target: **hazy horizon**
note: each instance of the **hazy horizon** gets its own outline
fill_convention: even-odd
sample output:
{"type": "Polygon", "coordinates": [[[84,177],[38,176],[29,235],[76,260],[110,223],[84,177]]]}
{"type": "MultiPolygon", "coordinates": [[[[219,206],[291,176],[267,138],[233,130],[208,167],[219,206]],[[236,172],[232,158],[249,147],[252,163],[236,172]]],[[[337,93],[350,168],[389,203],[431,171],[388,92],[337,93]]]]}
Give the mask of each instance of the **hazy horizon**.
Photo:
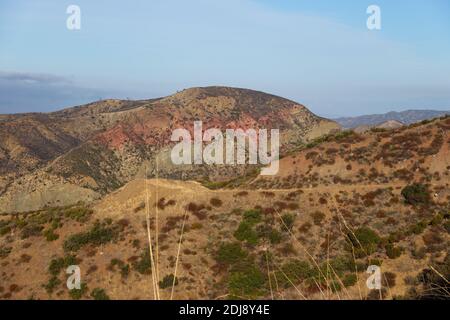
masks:
{"type": "MultiPolygon", "coordinates": [[[[306,105],[304,106],[317,115],[323,117],[330,119],[334,119],[343,118],[364,116],[381,115],[393,112],[418,111],[446,111],[450,112],[450,108],[413,108],[415,109],[407,108],[402,109],[397,107],[398,111],[393,109],[385,112],[362,113],[358,114],[358,113],[344,115],[334,114],[324,114],[316,112],[311,108],[306,105]]],[[[88,100],[83,103],[72,105],[52,107],[47,107],[48,110],[35,110],[22,112],[0,113],[0,115],[16,114],[31,113],[46,113],[59,111],[92,103],[107,100],[130,100],[134,101],[143,100],[148,100],[167,97],[165,96],[154,96],[156,97],[141,98],[137,99],[125,98],[103,97],[99,99],[95,100],[88,100]]],[[[190,88],[184,88],[172,93],[175,94],[178,92],[190,88]]],[[[301,102],[290,99],[291,100],[302,104],[301,102]]],[[[244,89],[248,89],[255,90],[250,88],[242,88],[244,89]]],[[[270,94],[270,92],[264,92],[270,94]]],[[[287,97],[281,97],[288,99],[287,97]]]]}

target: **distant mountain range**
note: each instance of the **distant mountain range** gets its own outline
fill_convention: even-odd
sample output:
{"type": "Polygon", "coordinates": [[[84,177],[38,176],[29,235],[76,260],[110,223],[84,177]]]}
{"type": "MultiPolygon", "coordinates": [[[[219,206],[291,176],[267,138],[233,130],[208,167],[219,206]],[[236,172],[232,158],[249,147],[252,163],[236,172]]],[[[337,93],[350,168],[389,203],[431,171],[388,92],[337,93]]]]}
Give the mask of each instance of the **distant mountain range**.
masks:
{"type": "Polygon", "coordinates": [[[378,114],[366,115],[355,117],[344,117],[333,119],[345,128],[355,128],[359,126],[373,126],[378,125],[387,121],[397,121],[402,123],[406,125],[418,122],[425,120],[439,117],[450,114],[450,111],[426,110],[408,110],[400,112],[390,112],[383,114],[378,114]]]}

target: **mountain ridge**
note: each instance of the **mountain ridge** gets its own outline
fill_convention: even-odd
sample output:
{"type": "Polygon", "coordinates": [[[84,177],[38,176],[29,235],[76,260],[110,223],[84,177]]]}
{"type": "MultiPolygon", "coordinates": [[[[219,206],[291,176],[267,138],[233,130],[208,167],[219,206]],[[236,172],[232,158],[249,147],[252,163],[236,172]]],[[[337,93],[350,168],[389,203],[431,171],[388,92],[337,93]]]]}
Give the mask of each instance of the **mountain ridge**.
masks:
{"type": "Polygon", "coordinates": [[[425,120],[427,120],[443,116],[450,114],[450,111],[430,110],[411,109],[399,112],[395,111],[391,111],[387,113],[379,114],[375,114],[365,115],[353,117],[345,117],[333,118],[333,120],[337,122],[345,128],[349,129],[364,125],[372,126],[376,126],[384,122],[391,120],[395,120],[407,125],[425,120]]]}

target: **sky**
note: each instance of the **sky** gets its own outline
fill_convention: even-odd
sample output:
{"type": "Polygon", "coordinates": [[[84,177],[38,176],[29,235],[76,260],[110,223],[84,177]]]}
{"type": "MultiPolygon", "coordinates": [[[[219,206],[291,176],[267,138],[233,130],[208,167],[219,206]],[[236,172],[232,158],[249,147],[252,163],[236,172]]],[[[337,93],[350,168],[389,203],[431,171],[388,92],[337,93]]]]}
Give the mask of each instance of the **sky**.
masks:
{"type": "Polygon", "coordinates": [[[248,88],[283,96],[303,104],[317,114],[328,117],[347,116],[416,109],[450,110],[450,0],[369,0],[188,0],[95,0],[1,0],[0,5],[0,113],[45,112],[108,98],[141,99],[165,96],[190,87],[219,85],[248,88]],[[81,10],[81,30],[69,30],[66,26],[68,5],[78,5],[81,10]],[[366,23],[369,16],[366,11],[369,5],[378,5],[381,10],[381,30],[368,30],[366,23]]]}

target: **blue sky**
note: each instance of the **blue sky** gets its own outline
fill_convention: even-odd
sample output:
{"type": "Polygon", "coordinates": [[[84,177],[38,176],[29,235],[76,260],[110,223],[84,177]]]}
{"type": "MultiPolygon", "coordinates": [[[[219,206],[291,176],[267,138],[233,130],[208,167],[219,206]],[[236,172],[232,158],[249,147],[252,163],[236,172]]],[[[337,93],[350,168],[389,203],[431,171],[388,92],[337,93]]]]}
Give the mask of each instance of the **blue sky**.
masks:
{"type": "Polygon", "coordinates": [[[103,98],[150,98],[168,95],[185,88],[196,86],[221,85],[250,88],[276,94],[303,103],[316,113],[325,116],[358,115],[416,108],[450,110],[450,2],[446,0],[377,1],[279,0],[135,0],[126,2],[117,0],[34,0],[2,0],[0,4],[0,113],[54,110],[103,98]],[[372,3],[381,7],[382,30],[370,31],[366,28],[367,8],[372,3]],[[66,27],[66,9],[71,3],[81,7],[81,30],[69,31],[66,27]]]}

